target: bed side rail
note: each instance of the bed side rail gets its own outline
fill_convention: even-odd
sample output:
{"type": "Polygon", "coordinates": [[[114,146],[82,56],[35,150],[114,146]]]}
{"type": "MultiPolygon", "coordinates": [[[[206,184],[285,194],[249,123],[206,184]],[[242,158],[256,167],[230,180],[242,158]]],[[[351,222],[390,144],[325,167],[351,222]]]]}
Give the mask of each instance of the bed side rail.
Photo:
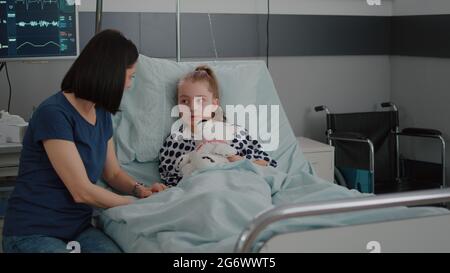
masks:
{"type": "Polygon", "coordinates": [[[403,193],[385,194],[374,196],[334,201],[320,202],[312,202],[295,205],[286,205],[277,207],[264,212],[256,216],[252,222],[246,227],[239,237],[235,247],[235,252],[242,253],[251,252],[253,245],[260,234],[267,226],[276,222],[290,218],[346,212],[401,206],[407,206],[422,205],[438,203],[444,203],[450,201],[450,189],[442,189],[438,190],[428,190],[407,192],[403,193]]]}

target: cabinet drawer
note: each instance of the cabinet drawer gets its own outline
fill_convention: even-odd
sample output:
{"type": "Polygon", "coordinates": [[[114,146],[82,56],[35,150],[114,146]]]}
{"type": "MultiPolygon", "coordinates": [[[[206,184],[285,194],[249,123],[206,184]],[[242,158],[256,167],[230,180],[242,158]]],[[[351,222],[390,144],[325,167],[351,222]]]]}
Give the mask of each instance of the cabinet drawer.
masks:
{"type": "Polygon", "coordinates": [[[0,168],[3,167],[10,167],[17,166],[19,165],[20,153],[2,153],[4,154],[0,154],[0,168]]]}
{"type": "Polygon", "coordinates": [[[309,161],[319,177],[328,181],[333,181],[334,179],[334,153],[330,152],[319,152],[315,153],[304,153],[305,157],[309,161]]]}
{"type": "Polygon", "coordinates": [[[16,167],[0,167],[0,177],[18,176],[18,166],[14,166],[16,167]]]}

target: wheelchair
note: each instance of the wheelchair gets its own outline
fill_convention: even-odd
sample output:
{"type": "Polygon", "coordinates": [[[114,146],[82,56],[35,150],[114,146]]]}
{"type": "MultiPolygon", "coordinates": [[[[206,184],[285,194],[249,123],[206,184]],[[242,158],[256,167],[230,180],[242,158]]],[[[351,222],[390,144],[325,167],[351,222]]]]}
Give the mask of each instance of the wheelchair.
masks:
{"type": "Polygon", "coordinates": [[[335,183],[356,189],[362,192],[371,193],[385,193],[446,187],[445,174],[445,154],[446,144],[441,132],[433,129],[415,128],[406,128],[400,131],[398,109],[396,105],[390,102],[380,104],[385,111],[350,113],[331,113],[326,106],[322,105],[314,108],[316,112],[326,111],[326,137],[329,144],[335,147],[335,183]],[[433,139],[440,142],[441,150],[441,164],[407,159],[400,155],[400,140],[404,136],[433,139]]]}

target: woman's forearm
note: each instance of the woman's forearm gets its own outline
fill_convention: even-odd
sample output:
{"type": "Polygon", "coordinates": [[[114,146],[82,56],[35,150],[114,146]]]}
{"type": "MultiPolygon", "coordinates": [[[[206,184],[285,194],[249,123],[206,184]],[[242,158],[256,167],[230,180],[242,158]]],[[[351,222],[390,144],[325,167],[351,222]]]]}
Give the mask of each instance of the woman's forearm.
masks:
{"type": "Polygon", "coordinates": [[[137,181],[135,180],[124,171],[121,169],[112,177],[104,179],[107,180],[108,184],[115,189],[125,194],[132,194],[132,192],[134,188],[137,181]]]}
{"type": "Polygon", "coordinates": [[[85,167],[76,147],[74,142],[57,139],[50,139],[43,142],[44,147],[49,158],[56,172],[72,196],[75,202],[86,204],[101,208],[109,208],[121,205],[125,205],[131,203],[131,199],[119,195],[104,189],[92,183],[89,179],[85,167]]]}
{"type": "Polygon", "coordinates": [[[132,203],[132,200],[130,198],[116,194],[98,186],[93,184],[90,184],[84,189],[78,192],[78,194],[74,198],[77,203],[82,203],[100,208],[104,208],[105,209],[128,204],[132,203]]]}
{"type": "Polygon", "coordinates": [[[111,186],[115,189],[125,194],[132,195],[138,198],[145,198],[151,195],[155,192],[159,192],[164,190],[168,187],[159,183],[153,183],[152,186],[139,186],[137,181],[126,173],[124,170],[120,169],[115,175],[108,177],[103,177],[108,183],[111,186]]]}

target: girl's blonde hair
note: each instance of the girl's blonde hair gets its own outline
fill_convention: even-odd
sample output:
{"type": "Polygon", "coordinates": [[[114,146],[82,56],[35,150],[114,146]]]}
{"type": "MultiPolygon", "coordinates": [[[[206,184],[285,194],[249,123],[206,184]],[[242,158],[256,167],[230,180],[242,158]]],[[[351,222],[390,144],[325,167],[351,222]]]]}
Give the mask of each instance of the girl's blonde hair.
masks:
{"type": "Polygon", "coordinates": [[[218,83],[217,79],[214,72],[213,71],[209,66],[205,65],[201,65],[197,67],[196,66],[195,70],[189,73],[180,80],[178,84],[178,90],[181,85],[186,81],[195,82],[207,82],[209,86],[209,91],[213,94],[213,98],[218,99],[220,98],[218,83]]]}

